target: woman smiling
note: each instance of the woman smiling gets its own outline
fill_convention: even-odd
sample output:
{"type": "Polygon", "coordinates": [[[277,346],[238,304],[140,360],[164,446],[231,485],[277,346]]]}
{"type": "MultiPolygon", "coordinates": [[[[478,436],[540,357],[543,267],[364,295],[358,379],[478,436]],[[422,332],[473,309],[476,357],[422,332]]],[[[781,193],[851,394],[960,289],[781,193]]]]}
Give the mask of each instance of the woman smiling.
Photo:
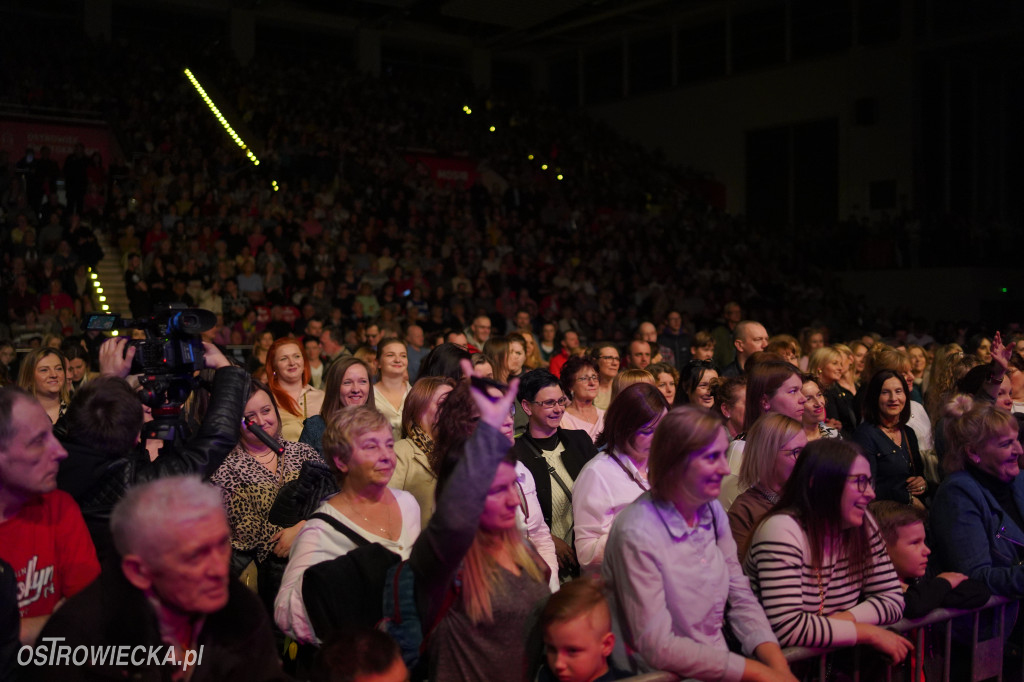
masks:
{"type": "MultiPolygon", "coordinates": [[[[414,542],[420,531],[420,510],[415,498],[407,492],[387,488],[397,464],[390,425],[384,416],[368,405],[344,409],[328,427],[323,440],[325,458],[341,490],[317,510],[366,540],[379,544],[405,559],[409,557],[414,542]]],[[[325,520],[315,518],[305,524],[296,540],[275,601],[275,621],[287,633],[302,642],[313,643],[316,639],[302,597],[302,579],[304,571],[311,566],[348,553],[357,546],[354,540],[325,520]]]]}
{"type": "Polygon", "coordinates": [[[786,646],[837,647],[868,643],[898,664],[913,647],[909,641],[880,627],[898,621],[902,614],[904,600],[900,584],[875,522],[866,509],[874,497],[870,465],[851,443],[837,439],[822,439],[809,444],[800,456],[775,508],[754,532],[744,566],[754,590],[758,595],[780,643],[786,646]]]}
{"type": "Polygon", "coordinates": [[[270,521],[270,510],[282,487],[297,478],[305,461],[322,462],[320,457],[310,446],[285,440],[283,453],[278,454],[253,433],[249,425],[257,426],[273,439],[281,439],[281,418],[271,390],[252,379],[243,415],[245,422],[237,445],[211,477],[211,482],[221,488],[231,530],[231,542],[233,550],[233,573],[238,575],[251,559],[257,565],[259,594],[270,610],[279,585],[289,550],[304,521],[284,529],[270,521]]]}
{"type": "Polygon", "coordinates": [[[701,408],[686,406],[672,410],[658,425],[651,447],[650,464],[652,488],[623,510],[615,520],[605,550],[603,575],[613,596],[613,611],[622,630],[622,646],[617,643],[615,665],[633,672],[663,670],[684,677],[720,680],[795,680],[761,607],[740,568],[725,512],[716,500],[729,467],[725,456],[728,438],[720,418],[701,408]],[[730,651],[722,629],[725,608],[729,608],[729,623],[750,658],[730,651]]]}
{"type": "Polygon", "coordinates": [[[968,396],[958,396],[945,406],[944,427],[947,444],[943,465],[948,475],[937,491],[932,517],[937,562],[941,570],[959,571],[974,579],[984,581],[992,593],[1017,599],[1024,595],[1024,520],[1021,501],[1024,497],[1024,477],[1020,476],[1019,460],[1024,452],[1017,438],[1019,425],[1013,416],[988,404],[978,403],[968,396]]]}
{"type": "Polygon", "coordinates": [[[67,365],[64,355],[58,350],[43,346],[29,353],[22,361],[19,376],[19,386],[32,394],[45,410],[52,423],[56,423],[66,410],[69,402],[69,392],[66,379],[67,365]]]}
{"type": "Polygon", "coordinates": [[[657,426],[670,407],[660,392],[649,384],[636,384],[624,390],[612,403],[606,416],[604,428],[596,444],[603,450],[582,468],[574,486],[573,509],[575,524],[575,547],[582,568],[594,572],[600,569],[609,532],[617,514],[640,495],[649,490],[648,463],[652,439],[657,426]]]}
{"type": "Polygon", "coordinates": [[[687,403],[707,409],[712,409],[714,402],[713,387],[719,376],[712,363],[708,361],[693,360],[688,363],[681,372],[681,389],[687,403]]]}
{"type": "Polygon", "coordinates": [[[595,407],[594,402],[598,394],[599,384],[599,376],[596,363],[588,356],[572,356],[564,365],[561,373],[560,380],[563,391],[571,399],[562,417],[561,426],[566,429],[576,429],[585,431],[595,442],[604,428],[605,410],[595,407]]]}
{"type": "Polygon", "coordinates": [[[346,356],[335,361],[327,368],[324,379],[324,398],[320,414],[309,417],[305,422],[299,441],[310,445],[320,453],[322,450],[322,438],[328,422],[332,420],[342,408],[367,404],[374,405],[373,394],[369,368],[364,362],[353,356],[346,356]]]}
{"type": "Polygon", "coordinates": [[[924,468],[915,431],[906,426],[910,416],[910,409],[907,384],[902,375],[892,370],[882,370],[874,374],[864,394],[864,421],[853,436],[862,449],[871,466],[879,498],[920,506],[930,497],[929,485],[924,477],[924,468]]]}
{"type": "Polygon", "coordinates": [[[306,418],[319,414],[324,398],[324,392],[309,385],[310,373],[303,346],[294,338],[283,338],[274,341],[267,353],[267,383],[274,395],[282,414],[281,433],[286,440],[295,441],[299,440],[306,418]]]}
{"type": "Polygon", "coordinates": [[[379,369],[379,380],[375,386],[374,396],[377,409],[387,417],[392,427],[393,435],[396,441],[401,438],[402,409],[411,387],[408,381],[408,367],[407,350],[404,342],[396,338],[390,338],[380,343],[377,352],[377,362],[379,369]]]}
{"type": "Polygon", "coordinates": [[[857,426],[857,419],[853,404],[854,395],[841,384],[847,369],[845,356],[839,351],[830,347],[822,347],[812,352],[808,365],[808,372],[814,375],[818,380],[826,400],[826,425],[839,428],[851,435],[857,426]]]}

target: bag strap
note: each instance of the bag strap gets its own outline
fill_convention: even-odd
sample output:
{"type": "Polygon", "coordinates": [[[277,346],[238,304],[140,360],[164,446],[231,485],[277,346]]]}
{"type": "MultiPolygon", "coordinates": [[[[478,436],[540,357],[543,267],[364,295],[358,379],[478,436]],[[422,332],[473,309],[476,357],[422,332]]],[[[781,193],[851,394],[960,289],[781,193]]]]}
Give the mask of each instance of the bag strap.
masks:
{"type": "Polygon", "coordinates": [[[341,533],[354,542],[357,547],[366,546],[372,544],[371,542],[357,533],[355,531],[331,516],[323,513],[318,512],[310,515],[309,520],[318,519],[326,522],[336,530],[341,533]]]}
{"type": "Polygon", "coordinates": [[[572,503],[572,492],[551,464],[548,464],[548,472],[565,494],[570,504],[572,503]]]}
{"type": "Polygon", "coordinates": [[[632,481],[638,485],[642,491],[647,492],[650,488],[644,486],[638,476],[634,475],[634,473],[629,470],[618,457],[618,456],[610,451],[608,451],[608,455],[623,471],[632,481]]]}
{"type": "Polygon", "coordinates": [[[526,436],[520,438],[531,451],[531,454],[545,465],[550,476],[555,480],[556,484],[560,487],[571,505],[572,501],[572,492],[552,465],[544,458],[536,444],[526,436]]]}

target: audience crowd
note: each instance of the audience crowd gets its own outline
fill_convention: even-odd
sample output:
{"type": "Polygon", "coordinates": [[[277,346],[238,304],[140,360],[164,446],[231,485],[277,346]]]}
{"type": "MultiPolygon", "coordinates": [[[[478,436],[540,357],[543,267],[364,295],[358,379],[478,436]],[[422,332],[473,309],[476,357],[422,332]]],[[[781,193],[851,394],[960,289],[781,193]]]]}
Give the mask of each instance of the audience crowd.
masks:
{"type": "Polygon", "coordinates": [[[3,259],[0,364],[0,678],[90,680],[115,670],[159,679],[196,652],[191,680],[345,679],[524,680],[606,680],[657,669],[699,679],[794,680],[807,672],[788,665],[780,647],[868,645],[892,666],[905,662],[914,645],[885,627],[938,606],[977,607],[991,594],[1024,598],[1024,501],[1019,420],[1024,412],[1024,337],[942,323],[929,330],[906,314],[886,318],[847,295],[794,248],[714,209],[687,172],[612,134],[594,120],[533,101],[477,92],[446,79],[408,83],[356,74],[326,62],[280,67],[258,60],[244,69],[210,51],[195,68],[261,155],[259,168],[245,162],[161,50],[82,44],[82,61],[56,65],[34,84],[4,80],[5,91],[27,103],[103,111],[125,155],[108,161],[77,148],[60,167],[46,148],[0,157],[3,259]],[[147,316],[168,302],[211,310],[217,322],[201,334],[206,362],[178,368],[187,392],[133,369],[139,346],[79,328],[94,306],[87,269],[119,253],[132,316],[147,316]],[[55,637],[69,645],[157,647],[159,657],[76,666],[46,653],[55,637]],[[474,159],[480,179],[459,183],[432,177],[427,158],[474,159]],[[389,637],[365,630],[386,616],[389,637]]]}

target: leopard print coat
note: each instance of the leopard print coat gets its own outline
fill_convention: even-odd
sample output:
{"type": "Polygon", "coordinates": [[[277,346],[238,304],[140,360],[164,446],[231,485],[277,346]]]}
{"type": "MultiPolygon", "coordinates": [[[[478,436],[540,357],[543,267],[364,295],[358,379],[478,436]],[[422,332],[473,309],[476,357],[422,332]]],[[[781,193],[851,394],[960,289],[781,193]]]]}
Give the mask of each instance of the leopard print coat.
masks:
{"type": "Polygon", "coordinates": [[[263,562],[271,552],[270,540],[282,528],[268,521],[268,514],[282,486],[298,477],[303,461],[316,460],[323,464],[322,457],[309,445],[282,440],[286,451],[279,459],[276,475],[258,462],[239,445],[227,457],[211,478],[211,482],[220,487],[232,534],[231,541],[233,549],[240,552],[256,552],[256,561],[263,562]]]}

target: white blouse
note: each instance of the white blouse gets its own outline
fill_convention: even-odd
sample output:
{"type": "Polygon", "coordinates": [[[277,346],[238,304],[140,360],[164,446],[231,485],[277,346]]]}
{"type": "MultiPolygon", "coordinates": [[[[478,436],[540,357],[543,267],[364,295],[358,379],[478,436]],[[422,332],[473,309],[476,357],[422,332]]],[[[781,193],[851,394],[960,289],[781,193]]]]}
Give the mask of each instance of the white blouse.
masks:
{"type": "Polygon", "coordinates": [[[644,482],[631,459],[621,454],[616,456],[622,467],[607,452],[601,452],[584,465],[576,480],[573,491],[573,510],[575,526],[575,545],[578,559],[582,568],[588,572],[599,573],[604,557],[605,547],[613,522],[620,511],[649,489],[649,485],[644,482]]]}
{"type": "MultiPolygon", "coordinates": [[[[343,555],[356,548],[355,543],[323,520],[313,519],[306,523],[291,547],[289,559],[275,602],[274,615],[275,622],[287,634],[301,642],[319,644],[308,617],[302,597],[303,576],[307,568],[343,555]]],[[[399,555],[404,560],[409,558],[413,544],[420,532],[420,509],[416,500],[411,494],[401,490],[389,489],[398,503],[402,519],[402,531],[398,540],[391,540],[374,534],[360,527],[328,502],[321,505],[316,511],[332,517],[351,529],[370,542],[379,544],[399,555]]]]}
{"type": "Polygon", "coordinates": [[[517,527],[523,536],[532,542],[535,548],[550,570],[549,586],[553,594],[559,588],[558,563],[551,531],[545,522],[537,493],[536,483],[532,475],[522,462],[516,461],[515,471],[522,504],[516,515],[517,527]]]}
{"type": "Polygon", "coordinates": [[[402,411],[406,399],[411,389],[411,385],[407,381],[403,387],[402,406],[397,409],[391,404],[381,391],[374,390],[375,405],[378,411],[382,413],[388,420],[392,428],[394,439],[396,442],[402,438],[402,411]]]}

